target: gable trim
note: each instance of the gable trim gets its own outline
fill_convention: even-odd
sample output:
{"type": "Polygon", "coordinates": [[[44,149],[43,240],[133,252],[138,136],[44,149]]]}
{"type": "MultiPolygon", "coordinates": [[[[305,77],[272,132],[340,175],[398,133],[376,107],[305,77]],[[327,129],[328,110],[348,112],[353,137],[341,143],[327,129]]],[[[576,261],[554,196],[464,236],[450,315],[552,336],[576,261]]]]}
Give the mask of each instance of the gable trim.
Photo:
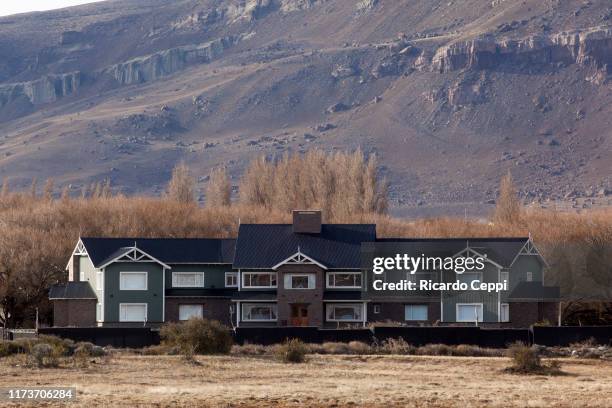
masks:
{"type": "Polygon", "coordinates": [[[468,245],[465,249],[464,249],[451,257],[455,258],[460,256],[465,253],[470,253],[474,254],[479,257],[482,257],[485,261],[486,262],[490,263],[500,269],[503,269],[503,266],[492,260],[485,254],[482,254],[477,251],[468,245]]]}
{"type": "Polygon", "coordinates": [[[324,265],[309,256],[302,253],[298,246],[298,251],[294,254],[282,261],[272,267],[273,271],[277,269],[281,266],[286,264],[301,265],[305,265],[312,264],[316,265],[325,270],[329,269],[324,265]]]}
{"type": "Polygon", "coordinates": [[[104,268],[109,265],[116,262],[152,262],[157,263],[161,265],[167,269],[172,269],[170,266],[164,263],[142,250],[135,246],[133,247],[127,247],[130,249],[125,252],[97,267],[100,269],[104,268]]]}
{"type": "Polygon", "coordinates": [[[520,256],[537,256],[547,268],[548,264],[539,251],[530,237],[525,243],[511,262],[510,267],[513,265],[520,256]]]}

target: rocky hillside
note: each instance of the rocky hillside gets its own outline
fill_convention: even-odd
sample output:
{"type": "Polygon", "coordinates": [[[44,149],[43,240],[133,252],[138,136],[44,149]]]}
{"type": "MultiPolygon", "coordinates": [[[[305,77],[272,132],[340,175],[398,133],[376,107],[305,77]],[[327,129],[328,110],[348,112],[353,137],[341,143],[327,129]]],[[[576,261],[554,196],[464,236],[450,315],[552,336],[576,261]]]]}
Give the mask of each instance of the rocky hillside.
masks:
{"type": "Polygon", "coordinates": [[[271,156],[318,147],[328,150],[359,148],[379,156],[384,174],[392,182],[392,204],[397,214],[461,213],[484,214],[493,203],[499,178],[510,168],[527,203],[579,208],[610,204],[612,165],[612,4],[607,0],[576,1],[572,0],[422,0],[181,0],[116,0],[49,12],[0,17],[0,177],[10,177],[13,188],[25,188],[33,178],[53,177],[57,184],[71,184],[76,194],[83,184],[106,178],[123,191],[159,194],[174,164],[183,159],[194,169],[203,188],[210,168],[225,165],[237,182],[247,160],[262,154],[271,156]]]}

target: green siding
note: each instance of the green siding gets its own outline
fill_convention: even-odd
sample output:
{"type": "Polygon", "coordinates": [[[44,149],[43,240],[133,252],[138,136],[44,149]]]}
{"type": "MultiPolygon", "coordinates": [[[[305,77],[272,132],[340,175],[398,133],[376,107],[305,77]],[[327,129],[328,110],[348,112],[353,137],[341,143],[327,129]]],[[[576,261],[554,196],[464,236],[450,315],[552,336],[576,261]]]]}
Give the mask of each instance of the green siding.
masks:
{"type": "MultiPolygon", "coordinates": [[[[498,322],[498,292],[491,293],[484,291],[467,290],[462,292],[443,292],[443,322],[457,322],[456,311],[456,305],[459,303],[483,303],[483,322],[498,322]]],[[[487,262],[485,268],[482,272],[482,282],[498,282],[498,268],[487,262]]],[[[452,271],[443,273],[444,282],[453,282],[458,279],[456,274],[452,271]]]]}
{"type": "Polygon", "coordinates": [[[166,279],[166,288],[172,288],[172,272],[204,272],[204,287],[208,289],[221,289],[225,288],[225,272],[236,271],[233,270],[231,265],[209,264],[171,264],[172,269],[166,271],[165,281],[166,279]]]}
{"type": "Polygon", "coordinates": [[[163,322],[163,300],[164,298],[163,267],[156,263],[140,262],[138,263],[114,263],[109,265],[105,268],[104,319],[105,322],[119,322],[119,303],[147,303],[147,318],[148,322],[163,322]],[[125,291],[120,290],[120,272],[148,272],[147,291],[125,291]]]}

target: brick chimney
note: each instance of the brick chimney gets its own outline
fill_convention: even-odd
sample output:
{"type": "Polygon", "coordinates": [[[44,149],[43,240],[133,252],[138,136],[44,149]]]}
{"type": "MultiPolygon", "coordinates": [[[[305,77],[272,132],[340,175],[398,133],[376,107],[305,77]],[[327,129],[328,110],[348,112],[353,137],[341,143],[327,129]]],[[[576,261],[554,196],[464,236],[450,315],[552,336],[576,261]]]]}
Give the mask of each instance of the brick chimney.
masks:
{"type": "Polygon", "coordinates": [[[293,232],[296,233],[319,234],[321,230],[322,215],[320,210],[307,211],[303,210],[293,210],[293,232]]]}

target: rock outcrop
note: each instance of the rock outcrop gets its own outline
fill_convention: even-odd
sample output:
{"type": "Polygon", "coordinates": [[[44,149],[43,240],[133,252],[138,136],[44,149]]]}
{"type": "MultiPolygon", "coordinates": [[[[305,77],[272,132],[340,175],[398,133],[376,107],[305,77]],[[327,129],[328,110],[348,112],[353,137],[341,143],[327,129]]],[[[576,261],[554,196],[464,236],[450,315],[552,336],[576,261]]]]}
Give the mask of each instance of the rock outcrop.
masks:
{"type": "Polygon", "coordinates": [[[560,33],[548,36],[532,36],[521,39],[496,40],[490,36],[455,43],[438,48],[432,58],[431,65],[434,71],[447,72],[465,69],[493,69],[504,64],[520,66],[525,65],[532,67],[547,64],[558,64],[563,65],[578,64],[602,72],[606,75],[612,73],[612,28],[593,28],[592,29],[569,33],[560,33]]]}
{"type": "Polygon", "coordinates": [[[190,65],[206,63],[210,62],[218,57],[228,48],[234,44],[234,39],[231,37],[225,37],[201,44],[177,47],[161,51],[154,54],[133,59],[113,66],[106,70],[114,77],[119,84],[126,85],[152,81],[167,76],[184,69],[190,65]]]}
{"type": "Polygon", "coordinates": [[[33,81],[10,84],[0,86],[0,108],[18,99],[27,98],[31,104],[36,105],[53,102],[60,98],[77,92],[81,83],[81,78],[80,71],[56,75],[48,75],[33,81]]]}

